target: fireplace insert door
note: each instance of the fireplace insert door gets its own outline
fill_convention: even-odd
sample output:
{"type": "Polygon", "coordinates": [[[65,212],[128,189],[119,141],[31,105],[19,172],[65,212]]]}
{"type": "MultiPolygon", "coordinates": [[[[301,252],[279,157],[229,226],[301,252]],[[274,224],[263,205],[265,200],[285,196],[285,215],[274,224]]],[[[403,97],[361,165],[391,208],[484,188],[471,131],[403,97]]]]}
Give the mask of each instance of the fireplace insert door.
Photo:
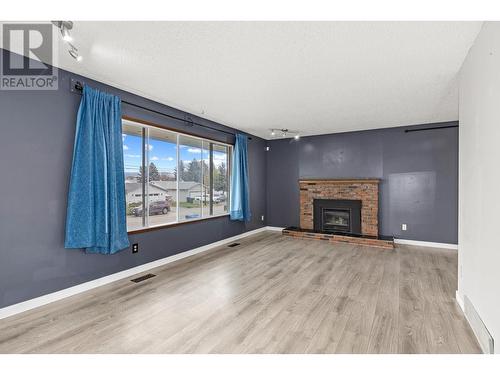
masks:
{"type": "Polygon", "coordinates": [[[322,209],[322,231],[334,231],[351,232],[351,221],[350,219],[351,213],[349,209],[322,209]]]}
{"type": "Polygon", "coordinates": [[[362,202],[359,200],[347,200],[325,199],[314,199],[313,204],[313,223],[315,231],[335,233],[361,234],[361,208],[362,202]]]}

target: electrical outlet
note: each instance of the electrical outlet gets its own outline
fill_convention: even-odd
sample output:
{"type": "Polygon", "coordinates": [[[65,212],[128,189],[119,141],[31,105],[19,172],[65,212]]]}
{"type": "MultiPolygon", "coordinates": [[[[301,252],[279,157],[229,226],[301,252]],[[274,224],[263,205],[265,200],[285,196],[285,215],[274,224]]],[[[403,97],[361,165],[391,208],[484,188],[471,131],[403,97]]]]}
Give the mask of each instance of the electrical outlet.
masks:
{"type": "Polygon", "coordinates": [[[266,148],[266,151],[269,151],[270,149],[270,147],[268,145],[266,148]]]}
{"type": "Polygon", "coordinates": [[[138,243],[136,243],[132,245],[132,253],[138,253],[139,249],[139,247],[138,243]]]}
{"type": "Polygon", "coordinates": [[[264,215],[261,216],[261,221],[264,221],[264,215]]]}
{"type": "Polygon", "coordinates": [[[402,224],[401,227],[402,231],[406,231],[407,229],[407,224],[402,224]]]}

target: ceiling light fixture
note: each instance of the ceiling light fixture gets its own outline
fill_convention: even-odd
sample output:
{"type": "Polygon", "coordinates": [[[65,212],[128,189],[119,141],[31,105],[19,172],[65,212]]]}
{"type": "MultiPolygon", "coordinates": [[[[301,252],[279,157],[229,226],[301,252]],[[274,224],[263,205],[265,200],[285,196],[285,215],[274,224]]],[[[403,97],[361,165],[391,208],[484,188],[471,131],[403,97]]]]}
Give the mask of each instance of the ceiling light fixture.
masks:
{"type": "Polygon", "coordinates": [[[70,48],[68,51],[68,52],[77,62],[81,62],[83,58],[81,57],[83,56],[79,55],[78,50],[73,44],[69,43],[70,48]]]}
{"type": "Polygon", "coordinates": [[[299,140],[300,136],[299,132],[295,131],[291,131],[288,129],[285,128],[281,129],[270,129],[271,131],[271,137],[276,137],[274,136],[279,135],[283,138],[285,138],[289,136],[293,136],[295,140],[299,140]]]}
{"type": "Polygon", "coordinates": [[[52,21],[52,24],[59,28],[62,38],[62,40],[68,44],[68,52],[77,62],[81,62],[83,58],[78,52],[78,49],[72,44],[73,38],[70,33],[73,27],[73,21],[52,21]]]}
{"type": "Polygon", "coordinates": [[[70,35],[69,30],[65,27],[63,26],[61,29],[62,39],[67,42],[72,42],[73,40],[72,36],[70,35]]]}
{"type": "Polygon", "coordinates": [[[72,42],[73,40],[72,36],[70,35],[70,31],[73,27],[73,22],[71,21],[52,21],[52,24],[59,28],[62,38],[65,42],[72,42]]]}

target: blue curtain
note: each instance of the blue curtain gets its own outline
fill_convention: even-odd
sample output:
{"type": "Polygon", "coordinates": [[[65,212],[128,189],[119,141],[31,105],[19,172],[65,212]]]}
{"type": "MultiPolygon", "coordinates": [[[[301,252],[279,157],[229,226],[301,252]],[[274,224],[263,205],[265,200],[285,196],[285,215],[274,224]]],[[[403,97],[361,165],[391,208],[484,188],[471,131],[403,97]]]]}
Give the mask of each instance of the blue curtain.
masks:
{"type": "Polygon", "coordinates": [[[124,176],[123,147],[121,121],[121,105],[120,98],[85,86],[82,97],[77,117],[76,131],[68,200],[65,244],[66,248],[84,248],[87,253],[112,254],[129,246],[126,224],[126,210],[124,176]]]}
{"type": "Polygon", "coordinates": [[[247,136],[241,134],[237,134],[233,155],[233,159],[231,179],[231,187],[230,216],[231,220],[250,221],[251,217],[249,195],[248,168],[247,141],[247,136]]]}

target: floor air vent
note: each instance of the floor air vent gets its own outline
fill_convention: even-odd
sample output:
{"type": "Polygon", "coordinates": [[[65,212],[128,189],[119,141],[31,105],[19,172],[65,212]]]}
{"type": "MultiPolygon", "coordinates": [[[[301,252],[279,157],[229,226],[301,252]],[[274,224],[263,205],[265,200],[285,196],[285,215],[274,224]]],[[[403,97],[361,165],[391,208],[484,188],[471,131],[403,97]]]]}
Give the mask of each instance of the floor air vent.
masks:
{"type": "Polygon", "coordinates": [[[155,275],[150,273],[145,275],[144,275],[131,280],[132,282],[137,283],[138,283],[151,278],[157,276],[155,275]]]}
{"type": "Polygon", "coordinates": [[[475,334],[482,349],[485,354],[494,354],[494,341],[492,337],[477,311],[468,297],[464,295],[464,312],[467,319],[471,327],[475,334]]]}
{"type": "Polygon", "coordinates": [[[229,245],[227,246],[229,247],[234,247],[240,245],[240,243],[233,243],[229,245]]]}

